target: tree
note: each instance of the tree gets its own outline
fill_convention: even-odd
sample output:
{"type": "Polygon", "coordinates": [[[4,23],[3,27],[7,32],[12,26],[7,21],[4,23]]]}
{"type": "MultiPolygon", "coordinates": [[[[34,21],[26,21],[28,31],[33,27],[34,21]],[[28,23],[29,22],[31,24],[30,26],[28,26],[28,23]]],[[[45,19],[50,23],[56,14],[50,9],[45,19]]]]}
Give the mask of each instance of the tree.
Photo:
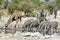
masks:
{"type": "Polygon", "coordinates": [[[2,4],[2,0],[0,0],[0,6],[2,4]]]}
{"type": "Polygon", "coordinates": [[[56,5],[60,6],[60,0],[54,0],[56,1],[56,5]]]}
{"type": "Polygon", "coordinates": [[[9,1],[10,0],[2,0],[2,4],[4,7],[6,9],[8,5],[9,1]]]}
{"type": "Polygon", "coordinates": [[[13,13],[15,10],[24,11],[26,13],[32,13],[34,9],[39,10],[40,10],[40,4],[41,4],[40,0],[9,0],[11,1],[7,0],[0,0],[0,4],[3,5],[4,9],[8,9],[9,11],[9,13],[13,13]]]}
{"type": "Polygon", "coordinates": [[[46,1],[42,3],[41,7],[44,11],[44,9],[49,11],[50,14],[53,14],[53,11],[55,16],[54,18],[56,18],[57,14],[57,6],[56,1],[50,1],[44,0],[46,1]]]}

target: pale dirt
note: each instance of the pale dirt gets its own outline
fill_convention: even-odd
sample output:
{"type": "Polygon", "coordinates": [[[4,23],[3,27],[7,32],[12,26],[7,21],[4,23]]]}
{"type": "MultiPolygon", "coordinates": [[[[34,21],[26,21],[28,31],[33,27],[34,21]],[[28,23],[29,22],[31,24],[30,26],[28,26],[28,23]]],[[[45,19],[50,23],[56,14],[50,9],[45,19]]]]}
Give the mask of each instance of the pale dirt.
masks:
{"type": "MultiPolygon", "coordinates": [[[[1,33],[0,33],[0,40],[60,40],[60,33],[55,33],[53,35],[46,35],[44,36],[38,32],[34,32],[33,34],[32,32],[25,32],[25,33],[21,33],[20,31],[16,31],[16,33],[13,34],[12,33],[5,34],[2,30],[0,31],[1,33]]],[[[57,19],[53,19],[53,18],[49,19],[51,21],[52,20],[52,21],[58,21],[59,22],[58,28],[60,28],[60,21],[59,21],[60,19],[59,19],[60,17],[57,17],[57,19]]],[[[21,21],[24,23],[27,20],[27,18],[21,18],[24,19],[24,20],[21,21]],[[26,20],[25,19],[26,19],[26,20]],[[25,21],[24,20],[25,20],[25,21]]],[[[2,18],[3,22],[7,22],[6,20],[4,20],[2,18]]],[[[1,24],[0,25],[3,25],[3,23],[1,24]]]]}
{"type": "Polygon", "coordinates": [[[33,33],[29,32],[24,33],[18,32],[17,32],[14,34],[4,34],[3,31],[0,35],[0,40],[60,40],[60,35],[56,33],[52,35],[46,35],[44,36],[38,32],[33,33]]]}

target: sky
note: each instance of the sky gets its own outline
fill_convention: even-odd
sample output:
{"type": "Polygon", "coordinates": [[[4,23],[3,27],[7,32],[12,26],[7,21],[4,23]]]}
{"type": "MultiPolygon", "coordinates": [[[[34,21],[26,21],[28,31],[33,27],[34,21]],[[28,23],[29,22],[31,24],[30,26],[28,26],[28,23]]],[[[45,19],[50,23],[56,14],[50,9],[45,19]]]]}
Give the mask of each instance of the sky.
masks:
{"type": "Polygon", "coordinates": [[[42,0],[40,0],[44,2],[46,1],[42,0]]]}

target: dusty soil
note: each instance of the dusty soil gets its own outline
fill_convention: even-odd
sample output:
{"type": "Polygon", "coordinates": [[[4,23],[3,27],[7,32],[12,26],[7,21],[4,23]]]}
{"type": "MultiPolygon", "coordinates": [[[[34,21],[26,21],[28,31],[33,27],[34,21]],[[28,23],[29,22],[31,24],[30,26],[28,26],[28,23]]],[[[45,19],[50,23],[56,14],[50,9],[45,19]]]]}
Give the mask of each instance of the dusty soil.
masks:
{"type": "MultiPolygon", "coordinates": [[[[55,33],[52,35],[46,35],[44,36],[38,32],[32,32],[34,33],[30,32],[26,32],[22,33],[20,31],[16,31],[16,33],[12,33],[13,31],[12,29],[11,33],[9,33],[5,34],[4,31],[0,30],[0,40],[60,40],[60,33],[55,33]]],[[[53,20],[58,21],[59,25],[58,26],[58,31],[60,31],[60,20],[59,22],[60,18],[59,20],[60,17],[57,17],[57,19],[54,19],[52,18],[48,20],[52,21],[50,20],[55,21],[53,20]]],[[[27,21],[27,18],[21,18],[23,19],[22,22],[24,23],[26,19],[27,21]]],[[[5,18],[7,20],[2,19],[3,21],[2,25],[5,21],[6,24],[8,17],[7,19],[5,18]]]]}
{"type": "Polygon", "coordinates": [[[60,34],[56,33],[52,35],[46,35],[44,36],[38,32],[33,33],[29,32],[24,33],[18,32],[14,33],[16,34],[10,34],[12,33],[5,34],[3,31],[0,35],[0,40],[60,40],[60,34]]]}

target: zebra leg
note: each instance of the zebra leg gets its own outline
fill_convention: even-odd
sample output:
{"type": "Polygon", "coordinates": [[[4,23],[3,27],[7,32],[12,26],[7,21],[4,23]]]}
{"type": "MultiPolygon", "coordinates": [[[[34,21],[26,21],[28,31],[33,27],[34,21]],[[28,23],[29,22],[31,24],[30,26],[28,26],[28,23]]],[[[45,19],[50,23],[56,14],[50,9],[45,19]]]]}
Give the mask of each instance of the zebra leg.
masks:
{"type": "Polygon", "coordinates": [[[55,29],[55,33],[57,33],[57,26],[55,29]]]}
{"type": "Polygon", "coordinates": [[[39,27],[38,31],[41,32],[43,27],[43,24],[40,24],[39,27]]]}
{"type": "Polygon", "coordinates": [[[45,26],[43,26],[43,36],[45,36],[45,26]]]}
{"type": "Polygon", "coordinates": [[[43,29],[43,36],[45,36],[45,31],[43,29]]]}

